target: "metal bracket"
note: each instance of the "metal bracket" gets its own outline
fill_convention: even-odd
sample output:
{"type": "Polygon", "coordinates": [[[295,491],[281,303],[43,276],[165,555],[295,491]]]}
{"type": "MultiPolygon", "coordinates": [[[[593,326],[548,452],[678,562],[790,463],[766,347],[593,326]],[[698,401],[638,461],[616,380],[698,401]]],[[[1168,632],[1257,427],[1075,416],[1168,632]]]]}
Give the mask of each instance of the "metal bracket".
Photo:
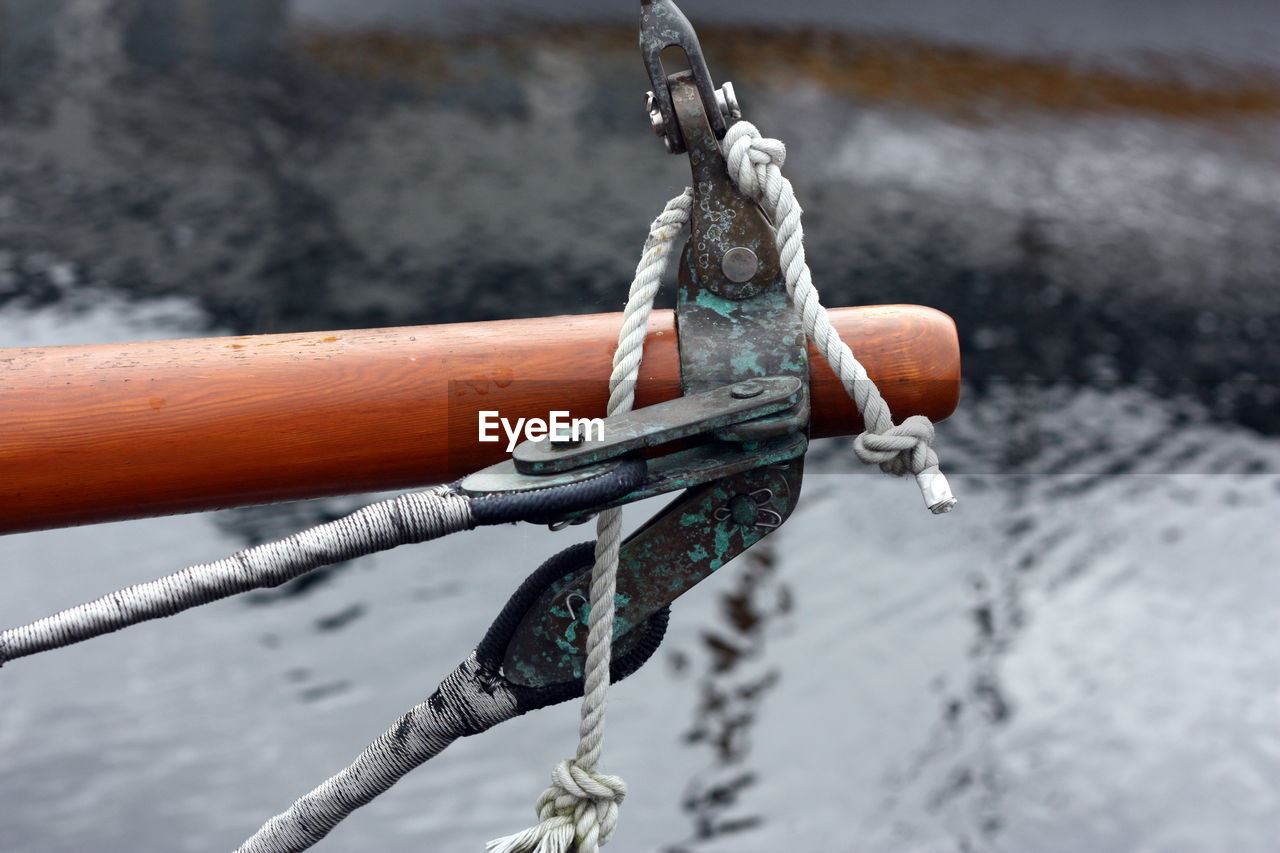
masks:
{"type": "Polygon", "coordinates": [[[803,397],[793,412],[722,430],[719,435],[730,440],[754,440],[791,431],[807,431],[809,416],[807,342],[801,322],[787,295],[772,227],[761,209],[734,184],[694,85],[685,74],[672,80],[675,107],[689,151],[694,193],[690,239],[682,256],[676,312],[683,390],[685,395],[760,376],[794,376],[804,384],[803,397]],[[732,276],[734,254],[750,253],[756,259],[754,274],[738,282],[732,276]]]}
{"type": "Polygon", "coordinates": [[[649,95],[648,109],[659,114],[653,123],[655,131],[664,137],[668,153],[679,154],[687,150],[676,118],[667,76],[662,64],[661,55],[666,48],[674,46],[683,49],[717,138],[723,138],[727,130],[724,113],[736,113],[738,108],[731,85],[727,84],[719,98],[694,29],[680,9],[670,0],[641,0],[640,46],[653,88],[649,95]]]}
{"type": "MultiPolygon", "coordinates": [[[[715,440],[650,460],[647,481],[616,504],[683,487],[688,490],[623,542],[617,576],[614,633],[615,645],[643,621],[777,528],[791,515],[800,492],[809,421],[808,350],[803,328],[786,292],[771,225],[760,208],[734,185],[717,141],[728,129],[692,28],[671,0],[642,0],[641,48],[655,87],[653,97],[670,150],[688,150],[694,181],[692,236],[682,256],[676,314],[684,398],[613,420],[623,430],[613,439],[561,449],[553,442],[521,445],[507,473],[527,478],[570,476],[565,469],[600,464],[617,455],[678,437],[714,431],[715,440]],[[765,386],[787,404],[753,409],[731,392],[745,385],[765,386]],[[660,52],[673,44],[685,49],[693,70],[667,77],[661,68],[660,52]]],[[[581,678],[588,627],[591,566],[550,586],[526,613],[507,649],[502,671],[513,683],[534,687],[581,678]]]]}
{"type": "Polygon", "coordinates": [[[761,378],[684,396],[652,406],[607,418],[603,423],[603,435],[596,439],[555,437],[523,442],[515,448],[513,455],[516,469],[525,474],[561,473],[616,457],[631,451],[656,446],[683,438],[711,432],[718,429],[795,407],[805,393],[803,383],[795,376],[761,378]]]}

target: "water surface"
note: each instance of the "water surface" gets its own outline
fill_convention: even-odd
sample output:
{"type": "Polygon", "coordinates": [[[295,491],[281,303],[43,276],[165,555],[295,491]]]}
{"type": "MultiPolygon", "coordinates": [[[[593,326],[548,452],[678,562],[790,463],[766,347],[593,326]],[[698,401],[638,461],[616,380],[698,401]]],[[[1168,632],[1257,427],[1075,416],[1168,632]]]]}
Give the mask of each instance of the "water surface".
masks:
{"type": "MultiPolygon", "coordinates": [[[[843,441],[814,448],[801,509],[777,536],[680,601],[656,660],[615,691],[605,764],[630,782],[617,849],[660,851],[1270,851],[1279,835],[1280,545],[1272,522],[1280,500],[1277,295],[1280,87],[1266,69],[1278,16],[1264,4],[1074,5],[1069,9],[988,3],[963,13],[929,4],[692,4],[719,77],[733,79],[753,122],[788,141],[788,171],[805,206],[810,262],[829,304],[916,302],[950,311],[961,328],[968,382],[960,413],[939,428],[939,446],[963,506],[945,519],[927,515],[913,486],[860,469],[843,441]]],[[[661,153],[636,106],[645,86],[628,11],[580,25],[571,5],[547,6],[548,20],[514,22],[496,6],[459,26],[457,4],[4,2],[0,26],[0,346],[344,328],[620,309],[646,224],[687,178],[684,164],[661,153]]],[[[0,849],[10,852],[226,850],[348,760],[463,658],[525,572],[583,535],[522,525],[367,557],[279,591],[225,602],[6,667],[0,674],[0,849]]],[[[466,851],[525,824],[551,767],[574,748],[576,708],[565,704],[459,743],[336,830],[324,849],[466,851]]],[[[0,624],[11,625],[335,516],[372,499],[365,496],[0,538],[0,624]]]]}

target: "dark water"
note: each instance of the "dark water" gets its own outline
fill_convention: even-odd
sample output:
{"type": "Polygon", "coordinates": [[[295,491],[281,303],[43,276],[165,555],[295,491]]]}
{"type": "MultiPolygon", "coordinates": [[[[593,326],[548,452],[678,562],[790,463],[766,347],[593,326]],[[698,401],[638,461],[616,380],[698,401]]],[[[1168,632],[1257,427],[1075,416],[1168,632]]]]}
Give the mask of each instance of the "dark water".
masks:
{"type": "MultiPolygon", "coordinates": [[[[1280,835],[1280,544],[1272,521],[1280,502],[1280,295],[1280,84],[1272,53],[1280,12],[1266,4],[977,4],[964,13],[932,4],[690,4],[719,77],[734,80],[750,119],[788,142],[788,171],[805,206],[810,261],[828,303],[920,302],[951,312],[961,327],[969,383],[960,413],[940,428],[939,446],[964,505],[947,518],[929,518],[911,486],[859,470],[839,442],[814,450],[802,509],[775,539],[681,601],[659,658],[615,693],[605,763],[632,784],[616,849],[706,851],[1270,851],[1280,835]]],[[[572,4],[549,5],[538,23],[498,5],[463,15],[459,4],[139,0],[0,0],[0,346],[441,322],[619,309],[646,225],[687,176],[645,130],[630,15],[603,9],[582,27],[572,4]]],[[[225,850],[346,761],[462,658],[525,571],[581,534],[512,527],[374,556],[268,595],[232,601],[7,667],[0,675],[0,851],[225,850]]],[[[576,708],[564,705],[459,744],[335,831],[329,849],[465,851],[523,825],[553,763],[573,750],[576,708]]],[[[10,625],[324,519],[364,502],[357,498],[14,536],[0,540],[0,624],[10,625]]]]}

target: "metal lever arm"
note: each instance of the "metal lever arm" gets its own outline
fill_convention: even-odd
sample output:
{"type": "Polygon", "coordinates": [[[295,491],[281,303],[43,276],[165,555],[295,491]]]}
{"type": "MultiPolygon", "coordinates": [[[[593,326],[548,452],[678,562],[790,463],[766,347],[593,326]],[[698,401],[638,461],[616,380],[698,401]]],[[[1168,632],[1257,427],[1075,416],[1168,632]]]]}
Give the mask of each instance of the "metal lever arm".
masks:
{"type": "MultiPolygon", "coordinates": [[[[527,441],[516,447],[513,458],[473,473],[459,483],[459,491],[473,498],[534,492],[596,479],[619,465],[621,458],[632,452],[689,437],[710,437],[738,425],[778,417],[799,408],[806,400],[802,382],[796,377],[780,376],[754,379],[680,398],[606,419],[603,438],[561,445],[552,440],[527,441]]],[[[748,444],[714,439],[651,459],[645,480],[625,496],[596,506],[564,514],[565,520],[584,517],[606,508],[701,484],[762,465],[788,460],[804,453],[808,442],[803,434],[776,435],[776,431],[748,444]]]]}
{"type": "Polygon", "coordinates": [[[656,446],[687,437],[710,433],[725,427],[795,408],[805,389],[800,379],[790,376],[764,377],[685,396],[659,404],[610,417],[603,421],[603,434],[595,439],[566,440],[563,436],[523,442],[514,449],[513,457],[516,469],[525,474],[562,473],[620,456],[633,450],[656,446]]]}

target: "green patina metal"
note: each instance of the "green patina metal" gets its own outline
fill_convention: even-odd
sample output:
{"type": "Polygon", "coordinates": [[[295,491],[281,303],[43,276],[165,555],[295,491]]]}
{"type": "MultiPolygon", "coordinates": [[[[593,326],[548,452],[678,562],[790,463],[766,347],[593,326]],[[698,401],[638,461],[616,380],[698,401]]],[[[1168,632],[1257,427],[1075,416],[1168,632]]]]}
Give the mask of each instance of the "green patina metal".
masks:
{"type": "Polygon", "coordinates": [[[684,74],[670,77],[672,99],[692,168],[694,199],[691,215],[693,236],[685,248],[679,272],[676,314],[684,394],[692,394],[750,377],[791,375],[804,381],[804,397],[792,411],[718,430],[721,439],[743,441],[806,431],[809,417],[807,345],[801,321],[790,305],[771,226],[763,211],[733,183],[691,76],[684,74]],[[736,246],[750,248],[759,262],[755,275],[746,283],[730,282],[721,266],[724,255],[736,246]]]}
{"type": "Polygon", "coordinates": [[[517,472],[536,475],[565,473],[585,465],[592,465],[630,452],[705,433],[770,414],[793,409],[806,392],[805,383],[793,376],[762,376],[755,383],[755,396],[739,398],[733,385],[717,387],[609,418],[605,422],[604,436],[572,445],[558,444],[550,439],[523,442],[514,449],[513,457],[517,472]]]}
{"type": "MultiPolygon", "coordinates": [[[[720,441],[711,441],[650,460],[645,483],[623,497],[593,509],[566,514],[565,520],[577,520],[592,516],[599,510],[694,487],[764,465],[787,461],[803,455],[807,448],[807,437],[803,433],[782,436],[762,442],[741,443],[720,441]]],[[[687,523],[691,526],[701,523],[700,517],[690,513],[687,523]]]]}
{"type": "MultiPolygon", "coordinates": [[[[771,226],[761,210],[732,183],[694,78],[687,73],[668,77],[671,113],[678,121],[678,140],[688,152],[695,182],[691,238],[682,255],[676,313],[684,397],[665,411],[640,410],[616,422],[623,426],[615,442],[557,450],[548,445],[516,450],[522,476],[536,482],[538,472],[566,471],[679,437],[695,437],[700,443],[650,460],[646,483],[613,505],[677,490],[684,492],[623,542],[618,570],[614,633],[616,653],[624,654],[642,632],[633,629],[773,531],[789,517],[800,493],[809,417],[807,344],[803,330],[786,294],[771,226]],[[787,379],[795,380],[783,406],[746,406],[729,391],[733,384],[759,380],[774,389],[787,379]],[[758,262],[754,274],[744,282],[729,279],[726,252],[749,248],[758,262]]],[[[507,678],[520,685],[541,686],[582,678],[592,565],[586,564],[569,573],[545,591],[529,609],[509,645],[503,668],[507,678]]],[[[602,506],[567,517],[581,519],[602,506]]]]}
{"type": "MultiPolygon", "coordinates": [[[[789,516],[799,493],[802,459],[741,473],[691,490],[657,515],[624,542],[618,572],[614,637],[622,642],[649,617],[766,536],[789,516]],[[717,519],[717,511],[729,507],[736,497],[768,492],[766,500],[753,506],[756,515],[744,524],[730,514],[717,519]],[[696,523],[684,523],[692,516],[696,523]]],[[[585,654],[587,605],[570,603],[589,600],[591,565],[587,564],[544,591],[518,627],[504,661],[504,673],[517,684],[541,686],[581,677],[585,654]]]]}

